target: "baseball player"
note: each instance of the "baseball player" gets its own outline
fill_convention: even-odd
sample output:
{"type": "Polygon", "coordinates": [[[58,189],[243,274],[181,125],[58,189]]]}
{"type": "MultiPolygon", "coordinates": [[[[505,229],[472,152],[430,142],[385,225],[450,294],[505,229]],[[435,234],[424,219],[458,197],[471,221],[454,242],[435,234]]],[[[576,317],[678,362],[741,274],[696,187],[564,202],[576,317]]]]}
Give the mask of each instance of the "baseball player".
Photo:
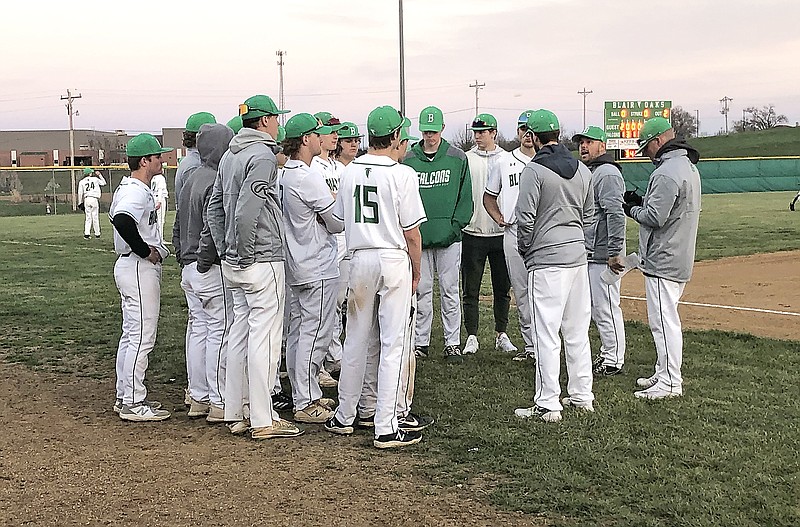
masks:
{"type": "Polygon", "coordinates": [[[100,172],[86,166],[83,171],[84,176],[78,184],[78,202],[83,204],[83,208],[85,213],[84,238],[89,240],[92,228],[96,238],[100,238],[99,211],[99,200],[102,194],[101,187],[106,185],[106,181],[100,172]]]}
{"type": "Polygon", "coordinates": [[[644,197],[638,196],[635,191],[625,192],[623,209],[625,214],[639,223],[640,268],[645,276],[645,287],[649,322],[657,353],[655,372],[651,377],[637,379],[637,386],[643,389],[634,393],[637,398],[658,399],[683,395],[681,371],[683,344],[681,323],[677,307],[685,286],[692,274],[701,204],[701,180],[696,165],[700,157],[698,152],[686,143],[675,138],[675,132],[668,120],[662,117],[655,117],[646,121],[640,133],[638,152],[646,154],[657,167],[650,176],[644,197]]]}
{"type": "Polygon", "coordinates": [[[461,264],[461,251],[462,229],[471,221],[473,206],[469,168],[464,152],[450,145],[441,135],[445,125],[441,110],[430,105],[421,111],[419,128],[423,135],[423,140],[413,145],[404,162],[418,173],[420,194],[429,219],[420,229],[422,237],[421,277],[417,295],[416,345],[415,352],[418,357],[426,357],[428,352],[433,314],[433,277],[436,272],[440,286],[442,318],[445,342],[444,355],[448,362],[461,362],[460,334],[461,314],[459,292],[459,271],[461,264]]]}
{"type": "Polygon", "coordinates": [[[601,127],[589,126],[581,133],[574,135],[572,140],[579,145],[581,159],[592,172],[592,189],[595,211],[592,225],[587,227],[589,234],[594,236],[592,246],[587,243],[589,280],[592,305],[591,314],[599,333],[601,344],[599,356],[593,361],[593,375],[598,376],[620,375],[624,364],[626,344],[624,322],[620,305],[620,280],[608,285],[601,278],[601,273],[609,267],[616,272],[624,271],[622,259],[625,254],[625,235],[626,219],[623,210],[623,197],[625,185],[620,166],[616,163],[612,154],[606,152],[605,144],[607,137],[601,127]]]}
{"type": "Polygon", "coordinates": [[[398,324],[398,320],[408,320],[411,315],[412,296],[419,281],[419,261],[421,249],[420,224],[425,221],[425,213],[418,191],[418,182],[415,174],[392,159],[392,152],[397,148],[404,119],[393,107],[383,106],[375,109],[368,116],[370,151],[348,165],[343,174],[335,208],[335,215],[344,220],[348,248],[352,253],[349,287],[351,294],[348,300],[348,327],[343,353],[339,390],[339,405],[334,416],[326,422],[325,427],[330,432],[347,435],[353,433],[358,403],[361,396],[368,353],[378,355],[379,368],[373,444],[376,448],[396,448],[418,443],[423,435],[418,431],[403,430],[397,414],[397,400],[405,396],[401,390],[404,354],[411,353],[409,336],[410,324],[398,324]]]}
{"type": "Polygon", "coordinates": [[[795,211],[795,206],[796,202],[800,199],[800,190],[795,196],[790,203],[789,207],[790,211],[795,211]]]}
{"type": "Polygon", "coordinates": [[[351,122],[343,122],[338,134],[338,143],[334,155],[335,159],[344,167],[351,162],[357,157],[363,135],[359,133],[358,126],[351,122]]]}
{"type": "Polygon", "coordinates": [[[515,409],[515,416],[551,422],[561,421],[562,404],[593,412],[591,355],[588,331],[591,305],[585,243],[586,238],[592,245],[591,232],[584,232],[584,225],[591,225],[594,201],[591,191],[591,173],[587,167],[574,158],[566,147],[558,143],[560,129],[557,117],[549,110],[535,110],[525,125],[532,132],[536,154],[520,175],[519,195],[515,212],[518,226],[518,248],[529,271],[528,288],[532,317],[536,366],[534,407],[515,409]],[[567,368],[569,396],[560,401],[560,352],[563,345],[567,368]]]}
{"type": "Polygon", "coordinates": [[[196,138],[196,144],[201,160],[201,165],[187,172],[182,188],[173,229],[173,241],[176,257],[182,269],[181,286],[185,292],[189,313],[186,335],[186,359],[190,400],[189,417],[204,417],[211,423],[224,421],[224,401],[225,369],[228,335],[233,318],[233,299],[229,288],[225,286],[218,256],[206,222],[206,210],[221,157],[227,150],[233,134],[226,125],[206,123],[200,126],[196,138]]]}
{"type": "Polygon", "coordinates": [[[292,302],[286,348],[286,364],[292,387],[296,421],[308,423],[324,423],[334,414],[322,399],[322,393],[318,379],[322,363],[329,349],[334,327],[334,318],[339,272],[337,257],[338,248],[334,234],[343,231],[344,221],[333,216],[334,199],[321,173],[310,168],[313,157],[321,152],[320,136],[330,134],[332,128],[320,124],[315,117],[307,113],[299,113],[287,121],[284,151],[290,158],[285,165],[281,185],[281,199],[286,240],[286,259],[287,281],[291,287],[292,302]]]}
{"type": "Polygon", "coordinates": [[[151,182],[151,186],[156,204],[156,208],[158,220],[159,231],[163,240],[163,231],[167,207],[168,194],[167,183],[163,172],[166,167],[166,163],[162,163],[162,172],[154,176],[151,182]]]}
{"type": "Polygon", "coordinates": [[[116,362],[116,400],[114,409],[124,421],[161,421],[170,417],[170,413],[162,409],[160,403],[148,400],[144,379],[148,363],[148,355],[155,345],[160,306],[161,263],[169,254],[160,235],[157,223],[156,203],[150,186],[152,178],[162,171],[161,154],[173,150],[161,146],[156,138],[149,134],[138,134],[127,143],[126,152],[131,175],[122,180],[115,191],[109,213],[114,229],[114,249],[118,257],[114,267],[115,281],[121,297],[122,315],[122,333],[119,343],[116,362]]]}
{"type": "MultiPolygon", "coordinates": [[[[481,206],[476,206],[469,224],[463,230],[461,266],[462,278],[464,323],[468,336],[463,349],[463,354],[473,354],[478,351],[479,297],[487,259],[490,267],[493,296],[494,325],[496,334],[495,349],[506,352],[518,351],[507,335],[511,283],[504,254],[502,229],[481,206]]],[[[485,113],[476,116],[471,126],[477,144],[466,153],[469,166],[474,204],[482,202],[489,172],[502,165],[508,164],[506,151],[496,145],[497,121],[493,115],[485,113]]]]}
{"type": "Polygon", "coordinates": [[[504,254],[517,306],[520,329],[526,347],[514,356],[512,360],[522,361],[534,358],[534,344],[531,321],[530,305],[528,296],[527,273],[524,260],[517,250],[517,226],[515,212],[519,190],[520,174],[534,155],[533,134],[526,128],[527,120],[534,110],[528,110],[519,115],[517,126],[517,134],[520,146],[505,156],[504,163],[495,164],[490,168],[483,197],[484,208],[497,224],[504,228],[503,241],[504,254]]]}
{"type": "MultiPolygon", "coordinates": [[[[334,159],[333,154],[338,146],[338,132],[345,127],[340,121],[329,112],[319,112],[313,115],[325,126],[330,127],[330,133],[321,135],[321,153],[315,156],[311,166],[322,174],[334,198],[338,193],[340,177],[344,165],[334,159]]],[[[347,291],[347,281],[349,274],[349,259],[345,242],[344,233],[335,234],[338,249],[337,258],[339,269],[339,279],[337,283],[338,292],[335,313],[334,329],[331,339],[330,348],[325,361],[334,372],[340,368],[342,350],[341,335],[343,331],[343,309],[347,291]]],[[[319,374],[319,382],[322,387],[336,387],[338,383],[331,375],[327,369],[323,367],[319,374]]]]}
{"type": "Polygon", "coordinates": [[[181,191],[184,182],[185,174],[189,171],[200,166],[201,162],[196,143],[196,138],[200,127],[204,124],[211,124],[216,123],[215,117],[211,114],[207,112],[199,112],[189,116],[187,120],[183,134],[183,145],[186,149],[186,155],[182,157],[177,168],[175,176],[175,204],[177,209],[181,191]]]}
{"type": "Polygon", "coordinates": [[[245,420],[242,395],[243,373],[247,370],[251,433],[253,440],[298,436],[304,432],[295,425],[281,418],[272,406],[272,394],[280,361],[285,297],[284,238],[277,184],[276,138],[278,130],[278,115],[289,112],[277,108],[273,100],[265,95],[257,95],[247,99],[240,107],[243,127],[230,143],[230,149],[221,160],[207,212],[209,227],[222,260],[223,275],[231,287],[234,301],[234,319],[229,336],[226,375],[225,420],[240,424],[245,420]],[[226,395],[229,391],[235,395],[231,401],[226,395]]]}

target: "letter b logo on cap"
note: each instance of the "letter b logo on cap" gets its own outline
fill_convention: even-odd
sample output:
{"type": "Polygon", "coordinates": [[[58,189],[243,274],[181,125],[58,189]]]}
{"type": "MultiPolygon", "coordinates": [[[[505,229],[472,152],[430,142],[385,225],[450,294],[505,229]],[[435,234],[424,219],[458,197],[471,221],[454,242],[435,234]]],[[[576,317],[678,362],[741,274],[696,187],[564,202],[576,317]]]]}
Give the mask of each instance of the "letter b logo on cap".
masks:
{"type": "Polygon", "coordinates": [[[432,113],[428,113],[427,118],[427,122],[429,123],[433,123],[434,121],[434,114],[432,113]]]}

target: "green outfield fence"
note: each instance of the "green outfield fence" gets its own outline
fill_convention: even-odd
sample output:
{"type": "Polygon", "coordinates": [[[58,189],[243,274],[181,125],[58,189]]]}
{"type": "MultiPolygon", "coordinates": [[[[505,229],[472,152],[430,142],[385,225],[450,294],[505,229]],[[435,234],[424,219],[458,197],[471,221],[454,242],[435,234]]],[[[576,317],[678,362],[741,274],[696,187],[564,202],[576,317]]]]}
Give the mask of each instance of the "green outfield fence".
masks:
{"type": "MultiPolygon", "coordinates": [[[[707,194],[776,191],[796,191],[800,189],[800,156],[787,156],[785,157],[764,157],[701,159],[698,165],[702,183],[702,193],[707,194]]],[[[641,193],[645,191],[649,177],[656,167],[648,160],[637,160],[633,161],[622,161],[623,175],[628,189],[638,189],[641,193]]]]}

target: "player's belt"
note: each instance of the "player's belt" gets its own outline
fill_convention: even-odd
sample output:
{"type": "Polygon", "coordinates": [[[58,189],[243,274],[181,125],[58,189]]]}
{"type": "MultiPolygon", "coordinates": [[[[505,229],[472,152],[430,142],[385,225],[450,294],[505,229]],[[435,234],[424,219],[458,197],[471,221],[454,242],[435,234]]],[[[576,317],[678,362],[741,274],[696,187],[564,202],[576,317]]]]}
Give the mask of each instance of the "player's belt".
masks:
{"type": "Polygon", "coordinates": [[[132,253],[130,252],[128,253],[121,254],[118,256],[123,257],[129,257],[132,253]]]}

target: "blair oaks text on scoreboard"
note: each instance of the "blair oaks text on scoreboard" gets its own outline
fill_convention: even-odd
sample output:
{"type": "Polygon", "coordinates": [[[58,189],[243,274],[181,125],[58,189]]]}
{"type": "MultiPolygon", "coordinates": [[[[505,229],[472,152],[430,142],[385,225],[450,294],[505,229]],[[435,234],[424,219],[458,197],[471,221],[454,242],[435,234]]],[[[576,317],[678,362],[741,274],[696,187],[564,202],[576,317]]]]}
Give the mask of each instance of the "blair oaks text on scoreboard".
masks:
{"type": "Polygon", "coordinates": [[[605,101],[604,128],[608,138],[607,149],[624,151],[622,157],[632,157],[637,147],[637,141],[641,129],[645,120],[658,116],[671,119],[672,101],[663,101],[646,100],[642,101],[605,101]]]}

